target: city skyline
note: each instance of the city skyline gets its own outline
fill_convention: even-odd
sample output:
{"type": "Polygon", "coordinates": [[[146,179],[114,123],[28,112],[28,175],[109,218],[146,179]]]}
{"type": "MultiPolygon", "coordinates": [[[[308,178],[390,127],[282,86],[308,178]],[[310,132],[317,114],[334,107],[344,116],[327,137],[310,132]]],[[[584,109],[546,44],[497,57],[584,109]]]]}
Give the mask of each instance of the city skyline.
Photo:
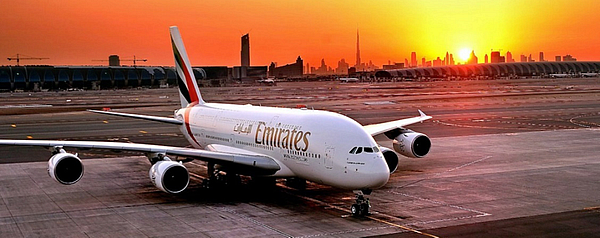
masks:
{"type": "Polygon", "coordinates": [[[555,1],[551,4],[531,0],[509,1],[479,1],[469,0],[453,3],[442,1],[384,1],[375,3],[360,1],[335,2],[299,1],[280,2],[263,0],[249,1],[179,1],[175,4],[168,1],[157,0],[147,3],[128,1],[81,2],[72,0],[43,2],[24,0],[3,3],[5,11],[11,13],[0,16],[0,26],[3,43],[0,47],[0,56],[5,58],[1,65],[15,64],[5,59],[18,54],[51,58],[46,60],[20,62],[26,64],[72,65],[100,65],[104,63],[91,60],[104,59],[113,54],[126,58],[134,55],[148,59],[145,65],[173,65],[169,41],[163,34],[170,25],[177,25],[186,32],[192,65],[239,65],[240,57],[239,37],[249,32],[252,37],[251,65],[268,65],[272,62],[283,64],[291,62],[299,55],[310,65],[319,65],[322,59],[333,64],[341,59],[354,63],[359,53],[361,62],[371,62],[380,67],[391,62],[402,63],[413,52],[419,52],[418,62],[424,56],[432,61],[448,52],[460,63],[466,62],[458,56],[463,52],[480,52],[480,63],[489,49],[509,49],[517,57],[522,54],[537,56],[538,52],[544,52],[546,60],[569,54],[581,61],[600,59],[600,46],[596,43],[600,35],[600,27],[595,24],[600,18],[593,10],[600,8],[600,2],[589,0],[555,1]],[[360,52],[357,52],[359,32],[360,28],[360,52]]]}

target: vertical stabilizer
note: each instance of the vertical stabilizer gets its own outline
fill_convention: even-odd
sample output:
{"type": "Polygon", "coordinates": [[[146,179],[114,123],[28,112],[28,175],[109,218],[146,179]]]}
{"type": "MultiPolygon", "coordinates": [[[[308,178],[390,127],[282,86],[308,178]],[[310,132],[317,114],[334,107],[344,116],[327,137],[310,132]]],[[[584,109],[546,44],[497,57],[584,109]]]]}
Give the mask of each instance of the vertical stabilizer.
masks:
{"type": "Polygon", "coordinates": [[[190,104],[205,104],[198,89],[197,82],[194,75],[185,49],[181,36],[177,27],[175,26],[171,26],[170,29],[171,40],[172,44],[175,62],[175,66],[177,73],[177,78],[179,87],[180,97],[182,107],[186,107],[190,104]]]}

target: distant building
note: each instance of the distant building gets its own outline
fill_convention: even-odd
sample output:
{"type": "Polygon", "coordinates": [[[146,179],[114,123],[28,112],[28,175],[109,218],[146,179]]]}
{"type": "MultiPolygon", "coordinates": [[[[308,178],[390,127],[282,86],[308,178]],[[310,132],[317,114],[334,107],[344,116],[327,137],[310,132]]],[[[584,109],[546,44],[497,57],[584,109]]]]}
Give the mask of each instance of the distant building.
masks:
{"type": "Polygon", "coordinates": [[[109,58],[109,66],[120,66],[120,59],[118,55],[110,55],[109,58]]]}
{"type": "Polygon", "coordinates": [[[324,59],[323,60],[322,58],[320,67],[315,69],[314,70],[314,66],[312,69],[313,69],[311,72],[312,74],[321,75],[330,75],[334,73],[335,72],[332,72],[331,68],[326,65],[324,59]]]}
{"type": "Polygon", "coordinates": [[[457,77],[462,78],[480,77],[481,76],[494,78],[499,77],[520,76],[526,77],[549,76],[552,74],[558,74],[571,73],[575,75],[582,73],[595,73],[600,71],[600,61],[590,61],[584,62],[579,61],[575,62],[537,62],[482,64],[433,67],[429,68],[425,67],[387,70],[382,70],[375,72],[375,76],[379,78],[412,78],[416,79],[421,78],[453,78],[457,77]]]}
{"type": "Polygon", "coordinates": [[[241,37],[241,65],[242,67],[246,66],[250,66],[250,49],[249,38],[249,34],[246,34],[241,37]]]}
{"type": "MultiPolygon", "coordinates": [[[[498,51],[492,51],[491,54],[491,59],[490,63],[500,63],[504,62],[504,59],[503,61],[501,55],[500,57],[500,52],[498,51]]],[[[508,51],[507,54],[508,56],[508,51]]]]}
{"type": "Polygon", "coordinates": [[[357,39],[356,43],[357,41],[356,50],[356,62],[355,67],[357,67],[361,65],[360,51],[359,42],[359,33],[357,29],[357,39]]]}
{"type": "Polygon", "coordinates": [[[424,56],[421,61],[421,65],[422,67],[426,67],[426,59],[424,56]]]}
{"type": "Polygon", "coordinates": [[[540,52],[539,55],[539,62],[544,62],[545,61],[544,57],[544,53],[542,52],[540,52]]]}
{"type": "Polygon", "coordinates": [[[484,63],[486,63],[487,65],[488,61],[488,56],[486,53],[484,56],[484,63]]]}
{"type": "Polygon", "coordinates": [[[520,56],[520,62],[527,62],[527,56],[526,56],[522,54],[520,56]]]}
{"type": "Polygon", "coordinates": [[[506,62],[509,63],[515,62],[514,58],[513,57],[511,52],[509,51],[507,51],[506,56],[506,62]]]}
{"type": "Polygon", "coordinates": [[[398,69],[402,69],[406,66],[405,65],[404,63],[393,63],[395,64],[384,65],[382,66],[384,70],[398,69]]]}
{"type": "MultiPolygon", "coordinates": [[[[158,66],[149,67],[145,66],[132,67],[114,66],[21,66],[17,67],[11,66],[0,66],[0,91],[27,90],[35,91],[46,90],[65,90],[69,88],[74,88],[92,90],[123,88],[130,88],[145,87],[152,88],[176,86],[178,82],[177,78],[177,74],[174,67],[158,66]]],[[[192,67],[193,74],[198,81],[198,85],[209,85],[214,81],[219,82],[228,80],[228,67],[192,67]]]]}
{"type": "Polygon", "coordinates": [[[445,65],[450,65],[450,57],[448,52],[447,50],[445,57],[445,65]]]}
{"type": "Polygon", "coordinates": [[[417,67],[417,61],[416,52],[411,52],[411,60],[409,68],[410,67],[417,67]]]}
{"type": "Polygon", "coordinates": [[[283,65],[285,66],[276,67],[276,63],[272,62],[268,70],[268,75],[272,77],[284,78],[285,77],[301,77],[303,74],[303,61],[300,56],[298,56],[296,62],[291,64],[283,65]]]}
{"type": "Polygon", "coordinates": [[[475,54],[474,53],[474,49],[471,53],[467,63],[470,64],[478,64],[478,56],[477,58],[475,54]]]}
{"type": "Polygon", "coordinates": [[[434,67],[438,66],[442,66],[442,61],[439,56],[438,58],[437,56],[436,60],[433,60],[432,65],[434,67]]]}
{"type": "Polygon", "coordinates": [[[252,81],[253,80],[259,80],[263,78],[266,78],[268,74],[268,67],[266,66],[233,66],[235,67],[231,68],[231,73],[232,79],[245,81],[246,80],[252,81]]]}
{"type": "Polygon", "coordinates": [[[561,62],[561,56],[555,56],[555,61],[557,62],[561,62]]]}
{"type": "Polygon", "coordinates": [[[335,70],[335,73],[338,74],[348,74],[348,69],[350,65],[346,62],[345,63],[345,59],[340,59],[342,60],[338,61],[338,66],[335,70]]]}
{"type": "Polygon", "coordinates": [[[535,62],[535,60],[533,60],[532,56],[530,53],[527,59],[527,62],[535,62]]]}
{"type": "Polygon", "coordinates": [[[249,34],[246,34],[241,37],[241,67],[234,67],[232,72],[233,78],[238,79],[244,79],[248,77],[249,75],[247,71],[250,66],[250,51],[249,38],[249,34]]]}
{"type": "Polygon", "coordinates": [[[572,56],[568,54],[564,56],[563,57],[563,61],[577,61],[576,58],[572,57],[572,56]]]}

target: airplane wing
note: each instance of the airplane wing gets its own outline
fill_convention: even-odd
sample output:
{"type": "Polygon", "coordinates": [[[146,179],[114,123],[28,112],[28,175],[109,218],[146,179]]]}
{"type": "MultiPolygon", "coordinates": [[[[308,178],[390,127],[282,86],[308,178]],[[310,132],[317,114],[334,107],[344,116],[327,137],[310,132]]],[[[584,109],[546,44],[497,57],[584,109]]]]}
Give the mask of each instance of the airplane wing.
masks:
{"type": "Polygon", "coordinates": [[[108,111],[88,110],[87,111],[101,114],[105,114],[109,115],[126,117],[154,121],[172,124],[178,125],[182,125],[184,121],[182,121],[172,118],[153,116],[136,114],[124,113],[123,113],[108,111]]]}
{"type": "Polygon", "coordinates": [[[428,116],[419,109],[420,116],[393,121],[382,123],[377,124],[365,125],[364,128],[371,136],[375,136],[395,129],[401,129],[405,126],[419,122],[421,122],[433,118],[430,116],[428,116]]]}
{"type": "Polygon", "coordinates": [[[241,151],[226,152],[222,151],[213,151],[189,148],[167,146],[143,144],[132,143],[112,142],[82,141],[62,141],[40,140],[0,140],[0,145],[27,146],[56,147],[67,147],[83,149],[99,149],[119,151],[131,151],[147,153],[163,153],[167,155],[171,155],[187,157],[222,164],[228,164],[250,168],[266,174],[273,174],[281,169],[278,163],[270,157],[261,154],[253,153],[244,153],[241,151]]]}

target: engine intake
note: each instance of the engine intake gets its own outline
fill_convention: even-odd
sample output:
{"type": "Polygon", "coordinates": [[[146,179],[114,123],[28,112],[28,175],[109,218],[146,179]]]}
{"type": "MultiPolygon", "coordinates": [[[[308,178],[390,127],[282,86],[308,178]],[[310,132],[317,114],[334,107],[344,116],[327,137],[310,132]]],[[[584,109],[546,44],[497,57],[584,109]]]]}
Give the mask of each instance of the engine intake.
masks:
{"type": "Polygon", "coordinates": [[[80,159],[75,155],[66,152],[62,152],[56,154],[51,157],[48,163],[48,172],[51,178],[60,183],[65,185],[69,185],[74,184],[79,181],[82,177],[84,172],[84,168],[82,163],[80,159]]]}
{"type": "Polygon", "coordinates": [[[423,157],[427,155],[431,147],[431,142],[429,138],[425,135],[421,133],[413,132],[403,133],[394,138],[393,143],[393,147],[395,151],[403,155],[408,157],[419,158],[423,157]]]}
{"type": "Polygon", "coordinates": [[[173,161],[165,160],[156,162],[150,169],[149,174],[151,180],[156,187],[161,190],[168,193],[177,193],[181,192],[186,189],[189,183],[189,174],[187,169],[181,163],[173,161]]]}
{"type": "Polygon", "coordinates": [[[397,170],[399,163],[399,158],[397,154],[392,150],[388,148],[383,147],[379,147],[381,148],[381,151],[387,164],[391,175],[393,173],[397,170]]]}

